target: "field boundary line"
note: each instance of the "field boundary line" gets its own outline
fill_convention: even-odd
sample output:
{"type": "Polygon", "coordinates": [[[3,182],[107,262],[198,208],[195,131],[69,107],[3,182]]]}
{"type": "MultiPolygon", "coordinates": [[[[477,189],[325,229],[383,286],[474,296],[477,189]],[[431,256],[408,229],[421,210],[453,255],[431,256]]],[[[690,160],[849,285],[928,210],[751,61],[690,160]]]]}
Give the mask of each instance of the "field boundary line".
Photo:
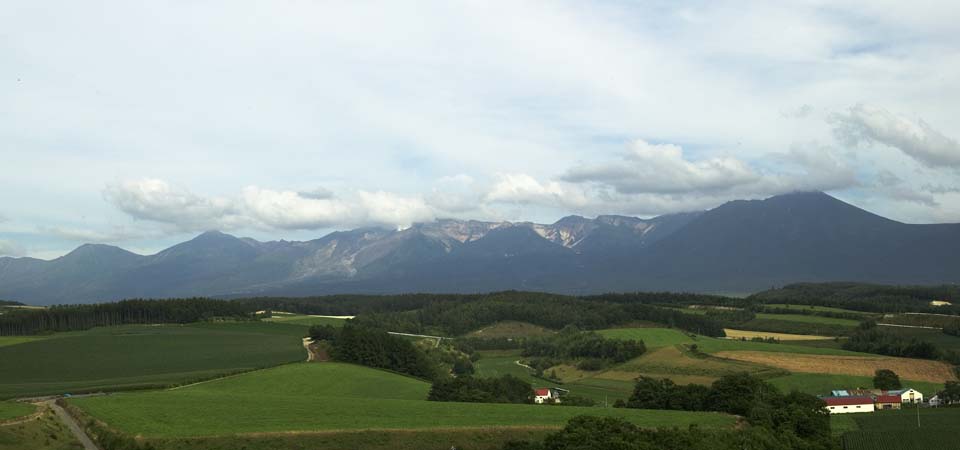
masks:
{"type": "MultiPolygon", "coordinates": [[[[177,438],[187,440],[238,436],[239,437],[261,437],[284,436],[315,435],[352,434],[374,432],[388,432],[405,433],[428,432],[470,431],[485,430],[555,430],[562,429],[565,425],[536,425],[506,426],[483,426],[469,427],[465,426],[449,427],[405,428],[369,428],[347,429],[307,430],[301,430],[266,432],[255,432],[193,436],[177,438]]],[[[159,437],[143,436],[147,439],[172,439],[163,435],[159,437]]]]}
{"type": "Polygon", "coordinates": [[[938,330],[942,330],[942,328],[936,327],[919,326],[911,325],[890,324],[884,323],[878,323],[877,326],[899,327],[904,328],[927,329],[938,330]]]}

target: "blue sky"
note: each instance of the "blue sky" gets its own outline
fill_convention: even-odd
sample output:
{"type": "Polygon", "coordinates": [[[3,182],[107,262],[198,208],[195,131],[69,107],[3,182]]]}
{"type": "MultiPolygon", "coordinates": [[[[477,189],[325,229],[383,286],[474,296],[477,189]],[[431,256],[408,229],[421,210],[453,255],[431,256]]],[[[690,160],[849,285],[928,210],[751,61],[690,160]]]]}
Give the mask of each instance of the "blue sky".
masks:
{"type": "Polygon", "coordinates": [[[86,242],[109,243],[147,254],[211,228],[262,239],[312,239],[333,230],[373,225],[399,228],[440,217],[551,222],[565,215],[623,214],[644,216],[711,208],[731,199],[761,198],[795,190],[823,190],[866,209],[907,223],[960,222],[960,114],[960,41],[954,37],[960,10],[947,1],[649,2],[418,2],[416,9],[403,2],[216,1],[166,2],[36,2],[6,1],[0,29],[0,255],[55,258],[86,242]]]}

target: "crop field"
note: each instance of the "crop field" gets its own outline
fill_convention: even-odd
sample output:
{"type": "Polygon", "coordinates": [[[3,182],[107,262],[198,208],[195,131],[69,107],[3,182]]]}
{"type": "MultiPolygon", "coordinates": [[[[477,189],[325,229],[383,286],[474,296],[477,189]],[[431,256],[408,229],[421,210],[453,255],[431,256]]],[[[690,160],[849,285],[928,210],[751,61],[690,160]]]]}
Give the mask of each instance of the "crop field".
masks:
{"type": "Polygon", "coordinates": [[[692,338],[680,330],[668,328],[617,328],[600,330],[597,332],[608,338],[627,340],[639,340],[644,342],[645,346],[649,349],[680,344],[686,344],[694,342],[692,338]]]}
{"type": "Polygon", "coordinates": [[[714,353],[726,351],[742,351],[788,353],[802,354],[821,355],[856,356],[876,356],[869,354],[849,351],[832,347],[825,347],[805,345],[794,343],[769,343],[733,340],[704,337],[701,337],[696,340],[699,350],[708,353],[714,353]]]}
{"type": "Polygon", "coordinates": [[[794,334],[759,331],[751,331],[731,329],[724,329],[725,332],[728,338],[735,339],[743,338],[750,339],[757,337],[762,338],[773,338],[782,341],[794,341],[817,340],[828,340],[832,337],[812,335],[794,334]]]}
{"type": "Polygon", "coordinates": [[[555,332],[543,327],[524,322],[514,321],[503,321],[469,333],[465,337],[486,338],[511,338],[528,337],[549,335],[555,332]]]}
{"type": "Polygon", "coordinates": [[[0,426],[0,450],[83,450],[82,445],[74,437],[66,426],[51,413],[42,414],[40,419],[13,425],[0,426]]]}
{"type": "Polygon", "coordinates": [[[935,383],[956,379],[951,367],[943,362],[926,360],[877,356],[869,357],[855,356],[809,355],[763,352],[738,352],[720,352],[716,355],[727,358],[784,369],[791,372],[873,376],[876,369],[890,369],[897,373],[902,379],[924,381],[935,383]]]}
{"type": "Polygon", "coordinates": [[[877,322],[884,323],[941,328],[960,321],[960,316],[955,316],[935,314],[898,314],[891,317],[884,317],[877,322]]]}
{"type": "Polygon", "coordinates": [[[923,450],[934,449],[955,450],[960,449],[960,440],[956,435],[956,428],[960,421],[960,408],[921,408],[920,410],[910,409],[856,415],[855,420],[860,431],[854,431],[843,434],[843,445],[846,450],[874,449],[885,450],[923,450]],[[917,412],[919,412],[919,429],[917,419],[917,412]]]}
{"type": "Polygon", "coordinates": [[[675,375],[705,377],[718,378],[722,376],[742,372],[749,372],[759,376],[770,376],[783,374],[783,372],[764,365],[747,362],[724,359],[702,354],[698,355],[683,351],[675,346],[656,349],[617,367],[618,371],[633,372],[656,378],[670,378],[675,375]]]}
{"type": "Polygon", "coordinates": [[[733,425],[734,418],[723,414],[580,407],[546,407],[537,405],[430,402],[423,399],[429,386],[425,382],[374,369],[337,363],[299,363],[256,372],[175,390],[118,394],[102,397],[77,398],[70,401],[94,417],[125,433],[152,438],[189,437],[297,431],[342,431],[353,430],[482,428],[495,427],[559,427],[572,417],[584,414],[621,417],[637,424],[650,427],[667,426],[685,427],[693,422],[705,427],[724,427],[733,425]]]}
{"type": "Polygon", "coordinates": [[[300,338],[307,332],[305,326],[251,322],[188,325],[136,325],[93,329],[88,331],[57,334],[49,338],[0,347],[0,398],[92,391],[106,389],[115,390],[154,387],[197,380],[235,372],[281,364],[306,359],[300,338]]]}
{"type": "Polygon", "coordinates": [[[0,401],[0,422],[28,415],[33,413],[36,411],[36,407],[31,404],[20,403],[8,401],[0,401]]]}
{"type": "MultiPolygon", "coordinates": [[[[873,388],[872,376],[863,376],[840,374],[800,373],[794,373],[789,375],[773,378],[766,380],[786,393],[795,390],[814,395],[824,395],[829,394],[831,390],[846,388],[873,388]]],[[[911,387],[920,391],[928,397],[943,389],[943,382],[937,383],[904,379],[902,380],[904,387],[911,387]]]]}
{"type": "Polygon", "coordinates": [[[27,336],[2,336],[0,339],[0,347],[21,344],[35,341],[44,339],[47,337],[27,336]]]}

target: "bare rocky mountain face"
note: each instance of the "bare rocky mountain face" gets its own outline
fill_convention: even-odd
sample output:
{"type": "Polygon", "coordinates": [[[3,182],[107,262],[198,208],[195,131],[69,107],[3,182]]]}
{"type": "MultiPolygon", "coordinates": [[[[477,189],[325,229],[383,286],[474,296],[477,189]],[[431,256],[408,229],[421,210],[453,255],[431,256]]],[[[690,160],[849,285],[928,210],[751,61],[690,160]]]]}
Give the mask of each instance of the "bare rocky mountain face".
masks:
{"type": "Polygon", "coordinates": [[[571,215],[551,224],[495,222],[444,219],[399,230],[368,228],[337,232],[309,242],[259,241],[211,231],[154,255],[140,256],[109,245],[84,245],[69,254],[51,261],[28,258],[0,258],[0,298],[39,304],[94,302],[137,297],[292,295],[317,295],[333,293],[472,292],[512,289],[575,293],[638,290],[663,290],[742,293],[798,281],[862,281],[896,283],[954,283],[960,281],[960,225],[908,225],[880,217],[821,193],[796,193],[758,201],[735,201],[706,212],[667,215],[651,219],[606,215],[591,219],[571,215]]]}

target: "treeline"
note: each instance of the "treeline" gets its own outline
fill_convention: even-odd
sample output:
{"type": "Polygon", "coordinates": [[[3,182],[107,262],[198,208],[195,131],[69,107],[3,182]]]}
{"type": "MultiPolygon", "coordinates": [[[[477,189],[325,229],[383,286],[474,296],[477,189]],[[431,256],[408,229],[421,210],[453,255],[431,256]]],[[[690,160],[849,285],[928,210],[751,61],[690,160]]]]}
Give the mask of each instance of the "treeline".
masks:
{"type": "Polygon", "coordinates": [[[827,439],[810,440],[800,438],[791,433],[782,433],[763,427],[754,426],[732,430],[705,430],[693,425],[689,429],[667,428],[652,429],[640,427],[620,418],[607,417],[579,416],[570,420],[562,430],[549,434],[541,441],[517,441],[507,443],[502,450],[712,450],[832,450],[839,449],[839,445],[827,439]]]}
{"type": "Polygon", "coordinates": [[[0,300],[0,306],[24,306],[24,304],[20,302],[14,301],[4,300],[0,300]]]}
{"type": "Polygon", "coordinates": [[[110,326],[130,324],[179,323],[198,322],[217,318],[252,319],[254,310],[243,304],[229,301],[200,298],[188,299],[150,300],[135,299],[109,303],[53,306],[43,309],[19,309],[9,310],[0,316],[0,335],[29,335],[53,332],[78,331],[100,326],[110,326]]]}
{"type": "Polygon", "coordinates": [[[747,300],[762,303],[782,303],[796,305],[810,305],[832,307],[875,313],[895,313],[912,312],[960,315],[960,285],[924,286],[892,286],[857,283],[836,283],[798,283],[762,292],[749,296],[747,300]],[[931,306],[931,301],[947,301],[954,304],[946,306],[931,306]]]}
{"type": "Polygon", "coordinates": [[[791,314],[806,315],[862,321],[866,315],[857,313],[849,312],[829,311],[801,308],[789,308],[781,307],[761,306],[763,312],[775,314],[791,314]]]}
{"type": "Polygon", "coordinates": [[[459,376],[455,378],[445,378],[434,381],[428,396],[428,400],[436,401],[495,403],[533,403],[533,389],[530,383],[508,374],[494,378],[476,378],[469,376],[459,376]]]}
{"type": "Polygon", "coordinates": [[[862,323],[856,332],[848,340],[843,343],[843,349],[854,351],[901,357],[925,359],[943,360],[955,365],[960,365],[960,352],[953,350],[943,349],[932,343],[914,338],[908,338],[880,330],[871,320],[862,323]]]}
{"type": "Polygon", "coordinates": [[[385,331],[348,323],[341,328],[326,325],[311,326],[308,333],[313,340],[327,346],[327,350],[332,359],[338,361],[385,369],[430,380],[438,378],[438,369],[425,354],[409,340],[389,334],[385,331]]]}
{"type": "Polygon", "coordinates": [[[833,444],[830,438],[830,418],[823,401],[812,395],[795,392],[784,395],[774,386],[746,372],[721,377],[709,387],[691,384],[683,386],[674,384],[670,379],[659,380],[647,377],[640,377],[631,396],[624,406],[631,408],[697,411],[715,411],[738,415],[745,418],[753,427],[766,428],[780,435],[792,436],[819,447],[828,448],[833,444]]]}
{"type": "Polygon", "coordinates": [[[413,333],[428,334],[460,335],[503,320],[513,320],[526,322],[553,329],[560,329],[568,325],[573,325],[581,329],[593,330],[638,321],[650,321],[686,330],[698,334],[720,337],[724,336],[723,325],[707,317],[688,314],[672,309],[653,306],[644,303],[614,302],[608,301],[602,296],[580,298],[542,293],[508,291],[474,297],[468,301],[451,300],[434,302],[415,310],[399,312],[377,312],[357,316],[356,321],[373,327],[413,333]]]}
{"type": "Polygon", "coordinates": [[[629,340],[608,339],[595,332],[583,332],[572,326],[568,326],[555,335],[528,338],[523,341],[523,348],[522,355],[526,357],[545,357],[565,360],[576,359],[598,359],[616,363],[621,363],[641,355],[646,351],[644,343],[639,341],[629,340]]]}

